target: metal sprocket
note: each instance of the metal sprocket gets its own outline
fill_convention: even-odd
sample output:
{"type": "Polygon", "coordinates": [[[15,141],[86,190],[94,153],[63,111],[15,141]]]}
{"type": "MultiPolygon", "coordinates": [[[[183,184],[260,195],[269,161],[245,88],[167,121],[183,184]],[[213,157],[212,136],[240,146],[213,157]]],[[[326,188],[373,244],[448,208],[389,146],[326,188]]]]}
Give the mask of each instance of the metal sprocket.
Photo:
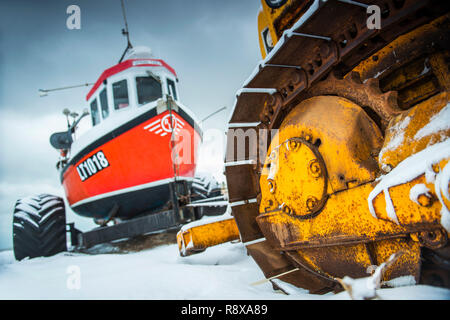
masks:
{"type": "Polygon", "coordinates": [[[311,87],[302,97],[302,99],[323,95],[333,95],[345,98],[350,100],[363,108],[369,116],[375,121],[383,132],[392,118],[403,112],[398,106],[396,91],[391,91],[384,93],[380,90],[378,78],[373,78],[367,79],[363,82],[358,72],[351,72],[346,76],[342,78],[337,77],[332,71],[325,80],[319,82],[311,87]]]}

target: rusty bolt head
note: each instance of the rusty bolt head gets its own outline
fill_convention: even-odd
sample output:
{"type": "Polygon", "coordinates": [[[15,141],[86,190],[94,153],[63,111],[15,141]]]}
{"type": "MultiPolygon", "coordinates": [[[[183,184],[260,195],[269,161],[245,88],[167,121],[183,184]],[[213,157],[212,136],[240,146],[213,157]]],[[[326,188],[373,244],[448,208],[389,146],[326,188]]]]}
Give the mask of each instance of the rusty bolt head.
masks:
{"type": "Polygon", "coordinates": [[[318,202],[319,202],[317,198],[313,196],[312,196],[308,197],[308,198],[306,202],[306,205],[308,210],[311,211],[317,206],[318,202]]]}
{"type": "Polygon", "coordinates": [[[288,150],[292,150],[293,151],[297,149],[299,147],[300,143],[298,141],[294,140],[289,140],[288,143],[288,150]]]}
{"type": "Polygon", "coordinates": [[[325,43],[320,46],[320,53],[322,57],[326,57],[328,56],[330,52],[330,48],[328,44],[325,43]]]}
{"type": "Polygon", "coordinates": [[[291,82],[294,86],[298,84],[302,79],[300,73],[296,72],[294,73],[292,73],[291,78],[291,82]]]}
{"type": "Polygon", "coordinates": [[[292,211],[291,208],[283,203],[282,207],[282,211],[287,214],[291,214],[292,211]]]}
{"type": "Polygon", "coordinates": [[[432,169],[435,173],[439,173],[440,169],[439,164],[434,164],[432,165],[432,169]]]}
{"type": "Polygon", "coordinates": [[[322,173],[319,161],[316,159],[314,159],[310,161],[309,166],[309,171],[312,176],[316,178],[320,177],[322,174],[322,173]]]}
{"type": "Polygon", "coordinates": [[[430,207],[432,205],[433,201],[433,197],[430,194],[426,193],[428,194],[423,193],[425,194],[420,194],[417,199],[418,202],[421,206],[426,207],[430,207]]]}
{"type": "Polygon", "coordinates": [[[437,230],[429,231],[424,231],[419,233],[418,236],[419,241],[422,245],[431,249],[438,249],[444,246],[448,242],[448,238],[446,232],[442,230],[438,229],[437,230]]]}

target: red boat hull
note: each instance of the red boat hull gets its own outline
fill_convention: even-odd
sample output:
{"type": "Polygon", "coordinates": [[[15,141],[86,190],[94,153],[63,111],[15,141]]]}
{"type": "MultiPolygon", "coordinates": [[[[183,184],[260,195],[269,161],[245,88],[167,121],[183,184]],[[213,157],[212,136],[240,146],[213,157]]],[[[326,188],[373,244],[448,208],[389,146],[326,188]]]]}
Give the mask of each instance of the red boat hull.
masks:
{"type": "Polygon", "coordinates": [[[201,133],[191,118],[181,110],[156,114],[156,107],[103,136],[85,148],[69,161],[62,174],[62,182],[70,207],[77,213],[84,216],[96,218],[104,218],[108,216],[114,207],[118,206],[117,217],[127,218],[153,210],[166,204],[170,199],[169,184],[175,180],[191,180],[194,176],[196,164],[196,151],[201,139],[201,133]],[[171,141],[172,133],[178,136],[178,144],[171,141]],[[181,147],[183,151],[177,153],[181,147]]]}

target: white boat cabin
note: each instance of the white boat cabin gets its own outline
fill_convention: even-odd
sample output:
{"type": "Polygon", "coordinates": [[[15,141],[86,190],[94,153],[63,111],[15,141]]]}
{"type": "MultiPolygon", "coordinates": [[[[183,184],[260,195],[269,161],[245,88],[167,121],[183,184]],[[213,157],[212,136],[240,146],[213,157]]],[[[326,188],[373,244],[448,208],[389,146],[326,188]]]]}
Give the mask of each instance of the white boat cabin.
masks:
{"type": "Polygon", "coordinates": [[[162,103],[160,108],[157,102],[165,100],[167,95],[175,101],[174,111],[182,111],[190,117],[198,128],[198,121],[192,111],[181,103],[178,87],[178,80],[175,70],[162,60],[154,58],[147,47],[135,47],[127,54],[122,62],[104,71],[88,93],[86,98],[91,116],[92,127],[80,135],[72,144],[69,157],[74,157],[95,141],[152,109],[157,108],[157,115],[167,110],[167,103],[162,103]]]}
{"type": "Polygon", "coordinates": [[[174,100],[179,102],[179,94],[177,84],[178,80],[174,69],[172,68],[162,60],[153,58],[149,49],[140,47],[137,49],[132,49],[122,62],[104,71],[88,94],[87,97],[93,127],[99,125],[115,115],[127,110],[136,109],[169,95],[174,100]]]}

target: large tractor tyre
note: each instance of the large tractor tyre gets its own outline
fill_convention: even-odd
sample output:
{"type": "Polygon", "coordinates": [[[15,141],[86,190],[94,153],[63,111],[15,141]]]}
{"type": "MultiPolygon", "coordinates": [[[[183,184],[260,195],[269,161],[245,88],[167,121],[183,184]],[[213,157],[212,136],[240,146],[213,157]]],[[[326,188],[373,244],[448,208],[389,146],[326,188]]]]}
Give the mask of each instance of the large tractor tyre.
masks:
{"type": "Polygon", "coordinates": [[[27,257],[32,258],[44,256],[48,257],[67,250],[66,237],[66,222],[64,201],[59,197],[45,194],[19,199],[16,203],[14,211],[13,226],[13,246],[15,258],[21,260],[27,257]]]}
{"type": "MultiPolygon", "coordinates": [[[[222,195],[222,193],[220,185],[217,181],[212,175],[206,174],[201,174],[203,175],[196,176],[192,185],[191,192],[191,201],[205,200],[209,198],[213,198],[218,197],[222,195]]],[[[196,220],[201,219],[204,215],[209,216],[214,216],[221,215],[226,212],[226,207],[196,207],[194,208],[196,220]]]]}
{"type": "Polygon", "coordinates": [[[211,175],[203,174],[195,177],[193,182],[191,192],[192,200],[199,200],[203,199],[216,197],[221,195],[221,189],[220,185],[215,178],[211,175]]]}

